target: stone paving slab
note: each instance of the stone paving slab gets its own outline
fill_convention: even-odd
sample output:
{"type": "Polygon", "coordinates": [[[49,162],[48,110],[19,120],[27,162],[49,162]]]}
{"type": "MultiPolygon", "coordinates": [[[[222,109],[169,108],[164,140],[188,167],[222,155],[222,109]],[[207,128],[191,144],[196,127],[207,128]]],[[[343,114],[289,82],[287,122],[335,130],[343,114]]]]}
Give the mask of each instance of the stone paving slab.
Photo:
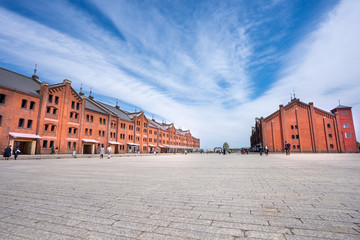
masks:
{"type": "Polygon", "coordinates": [[[286,240],[299,239],[360,239],[360,154],[293,154],[289,156],[277,154],[266,156],[250,155],[187,154],[189,155],[171,155],[114,157],[110,159],[84,158],[74,158],[52,159],[34,160],[0,161],[0,239],[169,239],[173,240],[198,239],[282,239],[286,240]]]}

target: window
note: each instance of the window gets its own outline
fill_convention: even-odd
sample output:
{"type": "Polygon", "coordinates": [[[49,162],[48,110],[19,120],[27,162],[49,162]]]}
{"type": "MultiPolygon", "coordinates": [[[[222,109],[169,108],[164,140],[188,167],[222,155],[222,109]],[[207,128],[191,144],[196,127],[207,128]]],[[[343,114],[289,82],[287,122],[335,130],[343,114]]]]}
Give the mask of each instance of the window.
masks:
{"type": "Polygon", "coordinates": [[[67,144],[67,148],[70,149],[71,149],[71,142],[68,142],[67,144]]]}
{"type": "Polygon", "coordinates": [[[295,135],[292,135],[292,139],[295,139],[295,135]]]}
{"type": "Polygon", "coordinates": [[[147,133],[147,129],[143,129],[143,132],[146,133],[147,133]]]}
{"type": "Polygon", "coordinates": [[[331,125],[329,124],[327,124],[327,128],[331,128],[331,125]]]}
{"type": "Polygon", "coordinates": [[[332,138],[332,134],[328,134],[329,138],[332,138]]]}
{"type": "Polygon", "coordinates": [[[47,107],[47,113],[50,113],[51,111],[51,107],[47,107]]]}
{"type": "Polygon", "coordinates": [[[6,96],[7,95],[1,94],[0,95],[0,104],[5,104],[6,96]]]}
{"type": "Polygon", "coordinates": [[[89,122],[90,120],[89,121],[90,116],[88,115],[86,115],[86,121],[89,122]]]}
{"type": "Polygon", "coordinates": [[[55,101],[53,102],[57,105],[58,105],[59,99],[59,97],[57,96],[55,96],[55,101]]]}
{"type": "Polygon", "coordinates": [[[133,125],[129,125],[129,130],[133,130],[133,125]]]}
{"type": "Polygon", "coordinates": [[[140,141],[139,137],[136,137],[136,141],[140,141]]]}
{"type": "Polygon", "coordinates": [[[2,115],[0,115],[0,127],[2,124],[2,115]]]}
{"type": "Polygon", "coordinates": [[[101,135],[101,130],[99,130],[99,138],[101,135]]]}
{"type": "Polygon", "coordinates": [[[55,125],[52,125],[51,128],[51,132],[54,132],[55,130],[55,125]]]}
{"type": "Polygon", "coordinates": [[[50,94],[48,100],[49,103],[52,103],[53,97],[54,96],[50,94]]]}
{"type": "Polygon", "coordinates": [[[73,128],[73,133],[76,134],[77,130],[77,128],[73,128]]]}
{"type": "Polygon", "coordinates": [[[32,110],[33,110],[35,106],[35,102],[33,101],[30,102],[30,107],[28,107],[32,110]]]}
{"type": "Polygon", "coordinates": [[[152,138],[149,138],[149,142],[152,142],[152,138]]]}
{"type": "Polygon", "coordinates": [[[143,151],[147,151],[147,147],[145,146],[143,146],[143,151]]]}
{"type": "Polygon", "coordinates": [[[295,129],[298,129],[298,127],[299,126],[295,125],[295,129]]]}
{"type": "Polygon", "coordinates": [[[345,138],[351,138],[351,133],[345,133],[345,138]]]}
{"type": "Polygon", "coordinates": [[[80,103],[76,103],[76,108],[78,111],[80,107],[80,103]]]}
{"type": "MultiPolygon", "coordinates": [[[[85,135],[88,135],[88,128],[86,128],[85,131],[85,135]]],[[[100,137],[100,134],[99,135],[100,137]]]]}
{"type": "Polygon", "coordinates": [[[147,142],[147,139],[145,138],[143,138],[143,142],[147,142]]]}
{"type": "Polygon", "coordinates": [[[296,147],[297,146],[293,145],[293,149],[296,149],[296,147]]]}
{"type": "Polygon", "coordinates": [[[71,134],[72,132],[72,128],[68,128],[68,133],[71,134]]]}
{"type": "Polygon", "coordinates": [[[70,118],[73,118],[74,113],[72,111],[70,114],[70,118]]]}
{"type": "Polygon", "coordinates": [[[125,123],[121,123],[121,128],[124,129],[126,128],[126,124],[125,123]]]}
{"type": "Polygon", "coordinates": [[[154,139],[154,143],[158,142],[157,141],[157,139],[154,139]]]}
{"type": "Polygon", "coordinates": [[[154,134],[157,135],[157,131],[154,131],[154,134]]]}
{"type": "Polygon", "coordinates": [[[291,125],[291,129],[294,129],[294,127],[295,126],[291,125]]]}
{"type": "Polygon", "coordinates": [[[299,139],[299,135],[296,135],[296,139],[299,139]]]}
{"type": "Polygon", "coordinates": [[[56,115],[57,113],[57,109],[54,108],[53,110],[53,114],[56,115]]]}
{"type": "Polygon", "coordinates": [[[93,116],[91,116],[90,119],[91,122],[93,122],[93,116]]]}
{"type": "Polygon", "coordinates": [[[18,126],[19,128],[23,128],[24,126],[24,121],[26,121],[22,118],[20,118],[19,121],[18,126]]]}
{"type": "Polygon", "coordinates": [[[106,119],[103,119],[103,125],[107,124],[106,123],[106,119]]]}
{"type": "Polygon", "coordinates": [[[92,129],[89,129],[89,134],[91,137],[92,133],[92,129]]]}
{"type": "Polygon", "coordinates": [[[349,128],[349,126],[350,128],[349,123],[346,123],[342,126],[345,128],[349,128]]]}
{"type": "Polygon", "coordinates": [[[27,128],[31,128],[32,127],[32,123],[33,121],[32,120],[28,120],[27,127],[27,128]]]}
{"type": "Polygon", "coordinates": [[[44,139],[42,148],[47,148],[48,142],[49,141],[45,140],[44,139]]]}
{"type": "Polygon", "coordinates": [[[149,130],[149,134],[152,134],[152,130],[149,130]]]}
{"type": "Polygon", "coordinates": [[[49,131],[48,130],[49,125],[47,124],[46,123],[44,127],[45,131],[49,131]]]}
{"type": "Polygon", "coordinates": [[[23,99],[22,102],[21,108],[26,108],[27,106],[27,100],[23,99]]]}
{"type": "Polygon", "coordinates": [[[297,149],[300,149],[300,145],[297,145],[297,149]]]}
{"type": "Polygon", "coordinates": [[[102,118],[100,118],[100,124],[102,124],[102,118]]]}
{"type": "Polygon", "coordinates": [[[78,113],[75,113],[75,119],[78,119],[78,113]]]}
{"type": "Polygon", "coordinates": [[[76,142],[73,142],[73,149],[77,148],[76,147],[76,142]]]}
{"type": "Polygon", "coordinates": [[[72,101],[71,106],[72,109],[75,109],[75,103],[76,102],[72,101]]]}
{"type": "Polygon", "coordinates": [[[345,115],[346,114],[348,114],[348,111],[346,110],[342,110],[341,113],[345,115]]]}
{"type": "Polygon", "coordinates": [[[105,135],[105,131],[102,131],[102,137],[106,136],[105,135]]]}
{"type": "Polygon", "coordinates": [[[54,141],[50,141],[50,145],[49,146],[50,148],[54,146],[54,141]]]}
{"type": "Polygon", "coordinates": [[[332,144],[330,144],[330,149],[334,149],[334,145],[332,144]]]}
{"type": "Polygon", "coordinates": [[[136,129],[136,132],[139,132],[140,130],[140,128],[138,126],[136,129]]]}

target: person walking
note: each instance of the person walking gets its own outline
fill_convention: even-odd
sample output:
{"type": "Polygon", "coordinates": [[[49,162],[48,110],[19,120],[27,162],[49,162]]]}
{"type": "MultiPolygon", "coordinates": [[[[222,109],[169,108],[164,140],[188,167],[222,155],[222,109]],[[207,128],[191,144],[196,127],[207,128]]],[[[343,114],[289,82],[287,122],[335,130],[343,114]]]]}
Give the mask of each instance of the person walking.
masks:
{"type": "Polygon", "coordinates": [[[262,156],[263,152],[263,148],[264,147],[260,146],[259,149],[260,156],[262,156]]]}
{"type": "Polygon", "coordinates": [[[51,154],[55,154],[55,150],[54,146],[51,146],[51,154]]]}
{"type": "Polygon", "coordinates": [[[290,155],[290,142],[289,144],[286,140],[285,142],[285,146],[284,146],[286,153],[286,155],[290,155]]]}
{"type": "Polygon", "coordinates": [[[14,159],[15,160],[17,160],[18,154],[19,156],[20,151],[18,146],[17,146],[13,149],[14,159]]]}
{"type": "Polygon", "coordinates": [[[104,145],[102,145],[100,149],[100,159],[103,159],[104,151],[104,145]]]}
{"type": "Polygon", "coordinates": [[[267,157],[268,155],[269,149],[267,145],[265,147],[265,153],[267,157]]]}
{"type": "Polygon", "coordinates": [[[109,146],[107,149],[108,159],[110,159],[112,150],[113,149],[109,146]]]}
{"type": "Polygon", "coordinates": [[[76,148],[74,148],[72,154],[73,157],[76,158],[77,158],[76,153],[76,148]]]}
{"type": "Polygon", "coordinates": [[[3,157],[4,155],[5,160],[9,160],[9,158],[11,155],[11,145],[9,145],[5,148],[4,152],[3,157]]]}

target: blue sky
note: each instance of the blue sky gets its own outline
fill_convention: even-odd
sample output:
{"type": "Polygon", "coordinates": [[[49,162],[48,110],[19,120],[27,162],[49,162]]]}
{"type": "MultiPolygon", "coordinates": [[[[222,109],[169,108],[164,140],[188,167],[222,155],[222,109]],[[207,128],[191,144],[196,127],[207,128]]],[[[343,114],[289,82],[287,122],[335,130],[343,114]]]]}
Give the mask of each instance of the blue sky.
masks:
{"type": "Polygon", "coordinates": [[[77,91],[82,83],[84,92],[88,94],[91,87],[96,99],[115,105],[116,99],[125,110],[144,110],[149,117],[154,116],[159,121],[174,122],[176,127],[190,129],[193,135],[200,138],[202,148],[209,149],[228,141],[231,147],[249,146],[250,133],[255,117],[266,116],[278,109],[279,104],[287,104],[293,91],[304,102],[314,102],[315,106],[328,111],[337,106],[339,98],[342,104],[353,106],[357,136],[360,136],[360,89],[359,85],[360,69],[358,65],[360,53],[360,1],[345,0],[291,1],[284,0],[234,1],[151,0],[145,1],[91,0],[61,1],[35,0],[1,0],[0,5],[0,66],[31,76],[36,63],[40,80],[55,83],[69,78],[77,91]]]}

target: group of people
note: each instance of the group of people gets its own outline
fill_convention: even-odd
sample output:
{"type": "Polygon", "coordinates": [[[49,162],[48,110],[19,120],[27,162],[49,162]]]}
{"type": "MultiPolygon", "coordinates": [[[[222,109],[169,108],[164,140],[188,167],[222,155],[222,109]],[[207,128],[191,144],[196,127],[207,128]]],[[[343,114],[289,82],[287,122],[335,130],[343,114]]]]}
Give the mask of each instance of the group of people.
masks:
{"type": "MultiPolygon", "coordinates": [[[[105,152],[104,145],[102,145],[100,149],[100,159],[104,159],[103,158],[105,152]]],[[[112,151],[112,148],[109,146],[107,149],[108,159],[110,159],[112,151]]]]}
{"type": "MultiPolygon", "coordinates": [[[[267,156],[269,152],[269,148],[266,144],[263,150],[262,146],[260,146],[259,151],[261,157],[264,151],[267,156]]],[[[290,149],[291,147],[290,142],[289,144],[286,140],[285,143],[284,147],[286,155],[290,155],[290,149]]]]}
{"type": "Polygon", "coordinates": [[[14,160],[16,160],[20,152],[20,151],[19,147],[16,146],[12,151],[11,146],[12,145],[9,145],[5,148],[3,156],[6,159],[4,160],[9,160],[9,159],[11,156],[11,152],[13,152],[14,156],[14,160]]]}

